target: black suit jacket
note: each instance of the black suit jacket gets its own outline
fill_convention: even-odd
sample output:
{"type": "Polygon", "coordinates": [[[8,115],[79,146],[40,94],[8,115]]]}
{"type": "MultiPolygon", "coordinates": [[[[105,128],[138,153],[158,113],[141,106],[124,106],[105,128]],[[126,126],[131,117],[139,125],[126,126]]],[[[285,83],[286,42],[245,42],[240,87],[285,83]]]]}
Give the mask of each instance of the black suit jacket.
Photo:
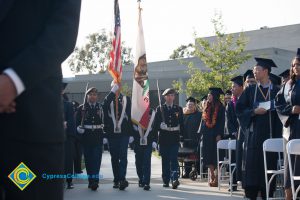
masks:
{"type": "Polygon", "coordinates": [[[8,139],[36,142],[61,142],[64,140],[62,107],[61,98],[61,80],[62,82],[61,64],[73,50],[76,42],[80,11],[80,0],[17,0],[2,0],[0,8],[0,74],[7,68],[11,68],[16,72],[23,82],[26,88],[24,92],[16,98],[16,113],[12,114],[0,114],[0,128],[1,136],[8,139]]]}

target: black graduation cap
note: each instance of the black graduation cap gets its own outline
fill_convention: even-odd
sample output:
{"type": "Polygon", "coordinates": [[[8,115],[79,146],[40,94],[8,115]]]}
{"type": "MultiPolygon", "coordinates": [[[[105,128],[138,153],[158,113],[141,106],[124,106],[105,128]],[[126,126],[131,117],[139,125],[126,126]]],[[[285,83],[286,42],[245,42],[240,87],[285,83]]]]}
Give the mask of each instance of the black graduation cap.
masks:
{"type": "Polygon", "coordinates": [[[240,76],[237,76],[231,79],[231,81],[239,85],[239,86],[243,86],[243,81],[244,83],[243,78],[243,76],[239,75],[240,76]]]}
{"type": "Polygon", "coordinates": [[[210,87],[212,88],[209,88],[210,93],[213,94],[219,95],[223,94],[224,96],[224,93],[221,88],[214,87],[210,87]]]}
{"type": "Polygon", "coordinates": [[[271,81],[274,85],[281,85],[281,77],[278,76],[272,73],[270,73],[269,77],[271,81]]]}
{"type": "Polygon", "coordinates": [[[67,88],[68,83],[62,82],[62,90],[65,90],[66,86],[67,88]]]}
{"type": "Polygon", "coordinates": [[[232,91],[230,90],[226,90],[225,95],[232,95],[232,91]]]}
{"type": "Polygon", "coordinates": [[[300,57],[300,47],[299,49],[298,47],[296,56],[299,57],[300,57]]]}
{"type": "Polygon", "coordinates": [[[201,100],[201,101],[206,100],[208,96],[206,95],[202,97],[201,100]]]}
{"type": "Polygon", "coordinates": [[[196,100],[195,98],[190,96],[190,98],[189,96],[186,100],[186,102],[190,102],[188,101],[193,102],[198,104],[200,102],[197,98],[196,100]]]}
{"type": "Polygon", "coordinates": [[[92,87],[88,89],[86,93],[86,94],[93,93],[91,92],[97,93],[98,92],[96,88],[94,87],[92,87]]]}
{"type": "Polygon", "coordinates": [[[246,81],[247,78],[254,78],[253,70],[250,70],[250,69],[246,71],[243,76],[243,81],[246,81]]]}
{"type": "Polygon", "coordinates": [[[270,72],[272,67],[276,67],[277,69],[277,67],[273,60],[271,59],[263,58],[259,58],[255,57],[255,59],[257,63],[257,64],[255,65],[260,66],[264,68],[269,70],[270,72]]]}
{"type": "Polygon", "coordinates": [[[168,88],[161,94],[164,96],[168,95],[169,94],[174,94],[177,92],[172,88],[168,88]]]}
{"type": "Polygon", "coordinates": [[[289,76],[290,75],[290,71],[291,70],[287,69],[286,70],[279,74],[278,76],[285,78],[289,76]]]}

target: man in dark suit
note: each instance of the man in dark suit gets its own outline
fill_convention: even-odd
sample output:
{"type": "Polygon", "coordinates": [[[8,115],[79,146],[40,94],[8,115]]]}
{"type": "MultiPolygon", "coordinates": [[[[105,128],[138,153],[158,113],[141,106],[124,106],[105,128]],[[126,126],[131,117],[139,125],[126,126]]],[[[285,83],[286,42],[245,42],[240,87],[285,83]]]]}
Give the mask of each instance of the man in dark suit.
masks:
{"type": "Polygon", "coordinates": [[[45,0],[41,1],[31,0],[24,1],[20,0],[0,0],[0,102],[0,161],[1,165],[0,176],[0,199],[32,199],[63,199],[63,179],[53,179],[45,180],[48,174],[64,174],[64,155],[63,146],[65,137],[63,126],[63,117],[61,95],[61,83],[62,79],[61,64],[70,54],[73,50],[76,42],[80,12],[81,0],[45,0]],[[19,166],[22,161],[35,175],[36,179],[23,165],[19,166]],[[18,165],[19,170],[12,172],[18,165]],[[17,185],[9,179],[14,179],[17,185]]]}

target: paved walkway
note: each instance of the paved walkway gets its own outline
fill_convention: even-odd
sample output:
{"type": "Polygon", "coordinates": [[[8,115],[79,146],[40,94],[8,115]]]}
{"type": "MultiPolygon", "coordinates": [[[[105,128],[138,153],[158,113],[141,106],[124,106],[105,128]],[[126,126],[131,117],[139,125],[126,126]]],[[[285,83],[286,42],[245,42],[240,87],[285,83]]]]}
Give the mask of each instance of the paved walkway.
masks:
{"type": "Polygon", "coordinates": [[[113,176],[112,172],[109,152],[105,151],[103,155],[102,163],[100,172],[103,178],[100,182],[100,186],[97,191],[92,191],[87,188],[87,180],[75,180],[74,183],[75,188],[71,190],[65,190],[65,200],[94,200],[99,199],[122,200],[127,200],[140,199],[147,200],[160,199],[165,200],[169,199],[188,200],[197,199],[206,200],[216,200],[243,199],[241,191],[235,192],[233,196],[230,196],[227,185],[224,185],[221,189],[208,187],[207,182],[200,182],[198,179],[194,181],[187,179],[180,179],[180,186],[175,190],[168,188],[163,188],[161,178],[161,159],[152,155],[152,166],[151,187],[151,191],[145,191],[141,188],[138,187],[138,181],[135,169],[135,163],[134,153],[132,150],[128,150],[128,161],[127,178],[129,182],[129,187],[125,191],[121,191],[118,189],[113,189],[112,184],[113,176]]]}

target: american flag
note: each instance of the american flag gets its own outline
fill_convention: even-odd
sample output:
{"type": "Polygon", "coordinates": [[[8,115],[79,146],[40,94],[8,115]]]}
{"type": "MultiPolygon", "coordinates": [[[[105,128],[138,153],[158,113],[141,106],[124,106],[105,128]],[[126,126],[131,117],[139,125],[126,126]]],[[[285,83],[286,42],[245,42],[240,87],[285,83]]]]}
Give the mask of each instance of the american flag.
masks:
{"type": "Polygon", "coordinates": [[[121,50],[121,29],[120,16],[120,12],[119,7],[118,0],[115,0],[114,5],[115,26],[114,31],[114,35],[112,43],[112,49],[110,53],[110,60],[109,69],[108,69],[115,82],[119,83],[121,82],[122,74],[122,69],[121,50]]]}

